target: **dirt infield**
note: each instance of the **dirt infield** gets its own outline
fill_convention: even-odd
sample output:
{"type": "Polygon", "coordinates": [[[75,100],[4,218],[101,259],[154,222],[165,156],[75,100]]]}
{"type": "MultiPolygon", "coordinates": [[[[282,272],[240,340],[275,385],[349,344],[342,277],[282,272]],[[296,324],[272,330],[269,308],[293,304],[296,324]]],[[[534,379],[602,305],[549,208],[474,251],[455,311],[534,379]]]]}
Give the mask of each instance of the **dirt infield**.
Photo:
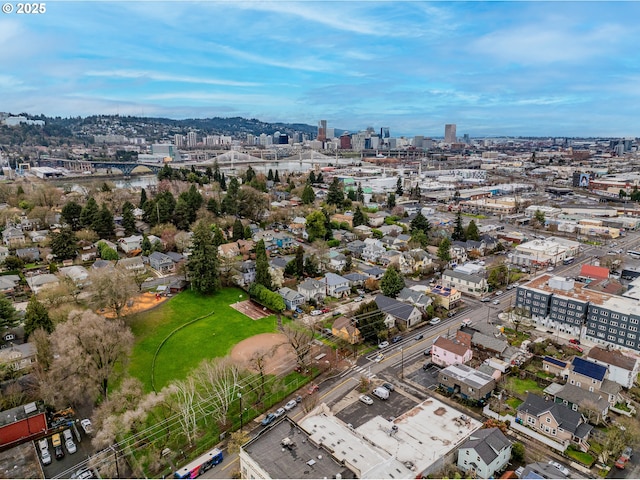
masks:
{"type": "Polygon", "coordinates": [[[256,370],[251,365],[251,357],[257,352],[266,352],[265,372],[271,374],[278,374],[288,370],[295,361],[295,354],[292,348],[289,344],[285,335],[278,333],[265,333],[256,335],[242,341],[232,348],[231,354],[231,358],[235,361],[244,365],[251,370],[256,370]]]}
{"type": "MultiPolygon", "coordinates": [[[[154,294],[155,293],[145,292],[137,296],[130,300],[127,306],[125,306],[121,313],[121,316],[125,316],[147,310],[156,307],[169,299],[168,297],[154,294]]],[[[98,311],[99,314],[109,318],[114,318],[116,313],[107,309],[102,310],[104,311],[98,311]]]]}
{"type": "Polygon", "coordinates": [[[272,314],[270,310],[257,304],[250,300],[246,300],[229,305],[234,309],[254,320],[257,320],[263,318],[272,314]]]}

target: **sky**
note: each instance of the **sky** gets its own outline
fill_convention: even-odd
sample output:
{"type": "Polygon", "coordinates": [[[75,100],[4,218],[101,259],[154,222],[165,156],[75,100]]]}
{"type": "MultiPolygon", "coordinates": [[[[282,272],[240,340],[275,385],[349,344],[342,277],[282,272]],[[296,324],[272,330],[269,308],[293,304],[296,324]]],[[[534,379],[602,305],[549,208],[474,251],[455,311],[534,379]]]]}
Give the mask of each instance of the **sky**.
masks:
{"type": "Polygon", "coordinates": [[[458,136],[638,136],[640,132],[640,27],[640,2],[520,2],[325,1],[153,1],[49,0],[44,14],[16,14],[17,2],[9,1],[14,11],[0,14],[0,111],[65,117],[107,114],[192,118],[241,116],[271,122],[316,124],[324,118],[330,127],[352,131],[389,126],[392,136],[444,136],[444,124],[455,123],[458,136]]]}

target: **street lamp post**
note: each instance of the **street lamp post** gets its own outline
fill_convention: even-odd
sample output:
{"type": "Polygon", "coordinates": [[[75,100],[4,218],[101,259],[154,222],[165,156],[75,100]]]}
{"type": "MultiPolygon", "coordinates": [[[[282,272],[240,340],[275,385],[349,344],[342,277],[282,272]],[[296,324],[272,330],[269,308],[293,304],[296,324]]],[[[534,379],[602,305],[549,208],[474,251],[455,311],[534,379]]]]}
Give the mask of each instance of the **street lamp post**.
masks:
{"type": "Polygon", "coordinates": [[[243,414],[242,397],[242,393],[238,392],[237,395],[239,400],[240,414],[240,430],[242,433],[243,429],[243,414]]]}
{"type": "Polygon", "coordinates": [[[404,377],[404,348],[402,347],[400,347],[401,357],[401,373],[400,378],[403,379],[404,377]]]}

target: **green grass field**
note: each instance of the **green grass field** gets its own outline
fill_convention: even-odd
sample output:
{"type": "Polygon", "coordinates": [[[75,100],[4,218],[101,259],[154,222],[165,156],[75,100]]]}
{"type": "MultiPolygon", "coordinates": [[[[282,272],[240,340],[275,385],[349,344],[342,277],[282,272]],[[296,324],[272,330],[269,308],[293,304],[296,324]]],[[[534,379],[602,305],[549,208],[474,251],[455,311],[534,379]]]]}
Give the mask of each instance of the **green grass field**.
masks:
{"type": "Polygon", "coordinates": [[[128,321],[136,339],[132,357],[129,366],[129,374],[143,381],[146,391],[152,391],[151,370],[154,355],[161,342],[177,328],[213,311],[214,313],[174,333],[162,347],[156,361],[155,374],[155,387],[159,390],[175,379],[182,379],[205,359],[224,356],[230,353],[232,347],[242,340],[257,334],[276,331],[275,317],[271,316],[255,321],[228,306],[238,301],[241,294],[245,301],[249,296],[239,289],[229,288],[210,296],[203,296],[190,291],[183,292],[156,308],[130,317],[128,321]]]}

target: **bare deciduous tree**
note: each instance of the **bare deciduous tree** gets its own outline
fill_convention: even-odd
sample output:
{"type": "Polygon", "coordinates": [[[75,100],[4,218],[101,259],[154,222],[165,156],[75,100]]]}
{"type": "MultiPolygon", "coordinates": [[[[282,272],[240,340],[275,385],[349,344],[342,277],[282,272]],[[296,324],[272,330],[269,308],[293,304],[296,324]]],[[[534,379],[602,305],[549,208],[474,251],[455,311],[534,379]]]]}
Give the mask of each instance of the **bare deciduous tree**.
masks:
{"type": "Polygon", "coordinates": [[[215,409],[212,414],[213,418],[221,424],[226,422],[228,412],[230,407],[234,401],[238,401],[238,394],[241,393],[239,382],[241,372],[238,366],[228,357],[204,360],[194,372],[193,377],[197,380],[199,400],[210,400],[215,405],[215,409]]]}
{"type": "Polygon", "coordinates": [[[78,400],[87,395],[94,397],[98,394],[107,400],[109,389],[109,382],[121,371],[128,360],[133,344],[134,338],[129,328],[120,320],[108,320],[90,311],[73,311],[66,322],[59,324],[51,335],[53,350],[57,355],[52,364],[53,378],[61,382],[65,391],[73,399],[78,400]]]}
{"type": "Polygon", "coordinates": [[[249,360],[249,367],[259,375],[260,383],[257,400],[260,402],[266,393],[265,389],[266,379],[266,368],[268,361],[275,353],[278,346],[276,346],[269,349],[261,349],[255,351],[249,360]]]}
{"type": "Polygon", "coordinates": [[[92,293],[93,302],[96,308],[100,309],[107,308],[112,310],[119,319],[123,309],[138,291],[138,287],[133,279],[131,274],[122,268],[115,268],[113,269],[101,269],[94,272],[90,275],[91,284],[90,289],[92,293]]]}
{"type": "Polygon", "coordinates": [[[298,365],[304,369],[307,365],[307,358],[311,350],[311,342],[313,339],[313,335],[309,330],[301,328],[297,328],[290,325],[285,325],[283,328],[283,332],[287,338],[289,344],[293,349],[295,353],[298,365]]]}
{"type": "Polygon", "coordinates": [[[190,446],[193,445],[197,432],[197,417],[194,403],[196,398],[196,384],[193,376],[189,376],[183,381],[178,381],[173,384],[173,393],[172,398],[177,402],[178,419],[183,431],[190,446]]]}

